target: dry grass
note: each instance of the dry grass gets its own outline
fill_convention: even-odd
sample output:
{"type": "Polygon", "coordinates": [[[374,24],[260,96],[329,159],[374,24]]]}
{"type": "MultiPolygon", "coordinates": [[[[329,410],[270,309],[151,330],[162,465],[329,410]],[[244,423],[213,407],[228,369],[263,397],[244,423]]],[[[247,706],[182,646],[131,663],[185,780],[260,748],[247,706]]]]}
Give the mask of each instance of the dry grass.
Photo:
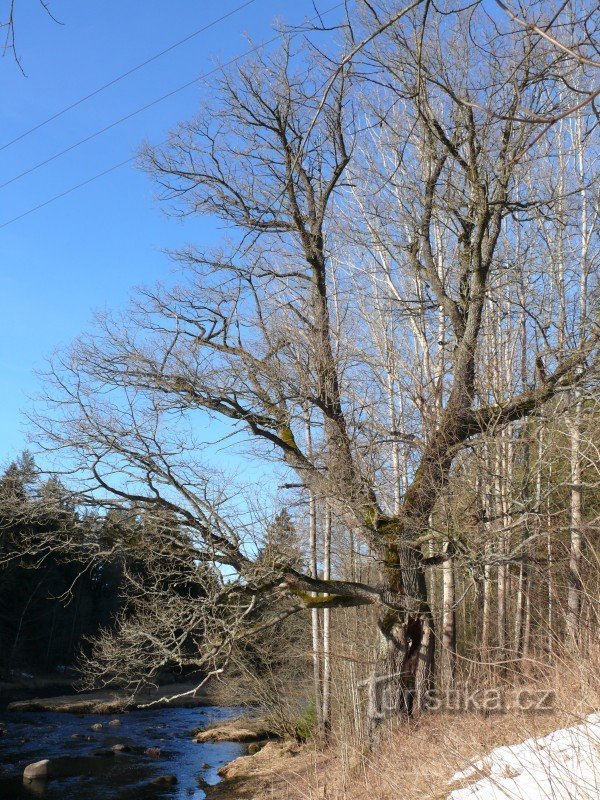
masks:
{"type": "Polygon", "coordinates": [[[517,688],[536,689],[552,689],[554,693],[553,709],[549,712],[535,713],[514,710],[493,714],[472,713],[429,712],[414,720],[405,721],[386,730],[377,749],[372,751],[339,731],[325,752],[307,747],[277,765],[276,774],[263,773],[260,788],[256,785],[249,797],[283,800],[397,800],[400,796],[415,800],[434,800],[448,797],[448,781],[453,774],[498,745],[518,743],[530,737],[540,737],[558,728],[578,724],[588,714],[600,708],[600,651],[583,658],[566,658],[557,660],[552,668],[531,664],[528,678],[522,678],[517,688]]]}

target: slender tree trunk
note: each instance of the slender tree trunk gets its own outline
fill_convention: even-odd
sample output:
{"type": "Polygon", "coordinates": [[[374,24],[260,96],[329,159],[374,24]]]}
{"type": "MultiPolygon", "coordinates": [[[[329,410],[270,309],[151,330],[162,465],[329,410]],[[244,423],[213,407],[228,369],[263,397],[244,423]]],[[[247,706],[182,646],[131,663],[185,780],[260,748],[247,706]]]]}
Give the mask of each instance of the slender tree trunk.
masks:
{"type": "Polygon", "coordinates": [[[484,533],[484,556],[485,560],[483,574],[482,616],[480,646],[481,658],[487,661],[489,654],[490,628],[492,584],[492,571],[490,563],[491,546],[490,537],[490,520],[493,515],[493,509],[491,501],[491,494],[490,477],[492,473],[490,461],[489,447],[487,444],[484,451],[485,455],[485,467],[484,478],[480,485],[482,509],[485,521],[482,526],[484,533]]]}
{"type": "Polygon", "coordinates": [[[582,485],[580,445],[581,439],[581,400],[577,399],[575,410],[571,424],[571,457],[570,461],[571,473],[570,526],[570,547],[569,580],[567,611],[567,633],[570,643],[574,645],[580,641],[580,623],[582,582],[581,577],[582,553],[582,485]]]}
{"type": "MultiPolygon", "coordinates": [[[[321,685],[320,640],[318,609],[314,608],[311,611],[311,630],[314,692],[317,721],[319,736],[323,736],[322,700],[321,685]]],[[[313,579],[318,577],[317,539],[317,505],[315,496],[313,491],[309,489],[309,544],[310,566],[310,575],[313,579]]],[[[312,439],[310,418],[307,414],[305,421],[305,432],[307,452],[312,455],[312,439]]]]}
{"type": "MultiPolygon", "coordinates": [[[[570,541],[569,584],[567,603],[567,635],[572,646],[581,642],[582,564],[583,524],[583,499],[581,443],[582,413],[583,409],[580,394],[577,390],[575,394],[576,403],[571,428],[571,456],[570,541]]],[[[573,130],[572,137],[574,141],[576,166],[579,182],[581,203],[580,224],[580,274],[579,297],[579,337],[582,342],[586,333],[588,311],[587,304],[589,263],[588,262],[588,251],[594,227],[593,223],[589,225],[588,214],[587,179],[585,169],[584,148],[585,128],[581,114],[577,114],[571,122],[573,130]]]]}
{"type": "Polygon", "coordinates": [[[456,599],[454,562],[452,556],[452,544],[448,540],[444,545],[444,551],[446,558],[443,563],[442,571],[443,575],[442,631],[442,679],[445,686],[453,686],[456,666],[456,599]]]}
{"type": "MultiPolygon", "coordinates": [[[[330,643],[331,610],[326,607],[323,611],[323,674],[322,697],[322,720],[324,737],[328,737],[330,729],[331,685],[331,666],[330,643]]],[[[332,520],[330,508],[326,507],[324,514],[324,547],[323,576],[325,580],[331,580],[331,534],[332,520]]]]}
{"type": "Polygon", "coordinates": [[[546,507],[546,540],[548,568],[547,567],[548,586],[547,605],[548,603],[547,631],[548,641],[547,639],[549,663],[553,663],[554,637],[554,592],[553,569],[552,525],[551,501],[552,469],[551,464],[548,467],[547,492],[546,507]]]}
{"type": "Polygon", "coordinates": [[[529,586],[530,582],[529,559],[530,548],[527,543],[530,536],[530,531],[528,521],[530,500],[529,487],[530,454],[529,433],[526,426],[522,433],[523,443],[523,484],[521,494],[521,501],[525,519],[521,533],[521,547],[515,617],[514,640],[514,650],[517,658],[522,657],[524,652],[526,627],[525,620],[528,603],[529,586]]]}
{"type": "MultiPolygon", "coordinates": [[[[323,728],[321,682],[320,643],[318,610],[314,607],[311,611],[311,628],[313,671],[313,679],[317,720],[319,735],[323,736],[323,728]]],[[[309,497],[309,538],[310,560],[310,573],[313,578],[318,577],[317,560],[317,509],[315,497],[311,490],[309,497]]]]}
{"type": "MultiPolygon", "coordinates": [[[[505,665],[507,640],[506,636],[507,628],[507,565],[501,560],[497,569],[497,633],[498,659],[503,666],[502,671],[505,665]]],[[[504,460],[503,455],[504,443],[500,440],[497,446],[495,485],[495,515],[502,528],[499,537],[498,552],[502,560],[506,554],[506,535],[503,529],[505,524],[504,507],[505,506],[503,481],[504,477],[504,460]]]]}
{"type": "MultiPolygon", "coordinates": [[[[525,647],[526,609],[528,605],[529,580],[529,555],[530,549],[527,543],[530,535],[529,523],[530,507],[530,469],[531,465],[530,450],[530,432],[529,425],[526,420],[521,426],[520,435],[520,443],[522,450],[521,513],[525,516],[521,532],[521,546],[515,616],[514,639],[514,649],[517,660],[522,657],[525,647]]],[[[521,388],[523,392],[531,388],[528,381],[528,339],[527,318],[525,313],[526,303],[526,288],[521,274],[521,283],[519,289],[519,301],[522,309],[520,322],[521,336],[521,388]]]]}

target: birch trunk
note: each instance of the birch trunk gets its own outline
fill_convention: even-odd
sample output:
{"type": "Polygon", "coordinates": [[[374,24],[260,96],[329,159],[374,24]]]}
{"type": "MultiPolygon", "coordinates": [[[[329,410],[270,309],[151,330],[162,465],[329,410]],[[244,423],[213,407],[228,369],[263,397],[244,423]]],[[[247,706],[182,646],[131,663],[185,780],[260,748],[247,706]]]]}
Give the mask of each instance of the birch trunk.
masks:
{"type": "MultiPolygon", "coordinates": [[[[311,608],[311,629],[313,672],[313,680],[317,721],[319,736],[323,736],[323,724],[321,686],[320,644],[319,625],[319,616],[317,608],[311,608]]],[[[317,504],[312,490],[309,494],[309,539],[310,561],[310,575],[314,578],[318,578],[317,551],[317,504]]]]}
{"type": "Polygon", "coordinates": [[[454,562],[452,557],[452,544],[447,541],[444,546],[445,559],[442,567],[443,579],[442,628],[442,679],[445,686],[452,686],[454,682],[456,666],[456,599],[454,562]]]}
{"type": "MultiPolygon", "coordinates": [[[[331,665],[330,642],[331,612],[330,608],[323,608],[323,666],[322,701],[322,723],[324,737],[328,737],[331,725],[331,665]]],[[[324,545],[323,576],[325,580],[331,580],[331,537],[332,519],[330,509],[326,507],[324,514],[324,545]]]]}

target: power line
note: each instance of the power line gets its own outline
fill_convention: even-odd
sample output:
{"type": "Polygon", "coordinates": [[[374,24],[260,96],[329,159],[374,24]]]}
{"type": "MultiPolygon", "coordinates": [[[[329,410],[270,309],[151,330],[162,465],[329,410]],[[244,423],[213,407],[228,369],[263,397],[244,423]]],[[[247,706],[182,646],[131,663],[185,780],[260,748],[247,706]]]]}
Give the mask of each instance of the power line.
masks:
{"type": "Polygon", "coordinates": [[[58,152],[24,171],[14,176],[0,185],[0,189],[2,189],[48,164],[128,120],[184,90],[187,89],[221,69],[221,67],[216,67],[211,70],[181,85],[118,119],[58,152]]]}
{"type": "MultiPolygon", "coordinates": [[[[0,184],[0,190],[27,176],[72,151],[145,111],[155,106],[204,79],[219,71],[223,67],[217,66],[207,72],[173,89],[161,96],[149,102],[85,137],[12,177],[0,184]]],[[[252,50],[248,51],[249,54],[267,45],[280,38],[280,34],[252,50]]]]}
{"type": "Polygon", "coordinates": [[[134,161],[136,157],[132,157],[112,166],[105,170],[56,195],[0,225],[0,229],[5,227],[54,202],[70,194],[96,180],[134,161]]]}
{"type": "MultiPolygon", "coordinates": [[[[232,65],[267,46],[281,39],[284,33],[282,32],[237,56],[201,75],[189,82],[173,90],[169,93],[124,117],[67,149],[63,152],[71,150],[83,143],[136,114],[155,104],[227,67],[232,65]]],[[[66,196],[118,169],[134,161],[136,156],[132,156],[75,185],[1,224],[0,229],[4,228],[66,196]]],[[[338,2],[337,4],[307,20],[307,23],[311,23],[332,12],[344,6],[344,2],[338,2]]],[[[169,142],[167,138],[155,146],[165,145],[169,142]]],[[[63,153],[59,153],[46,161],[53,160],[63,153]]],[[[9,183],[18,178],[14,177],[9,183]]]]}
{"type": "Polygon", "coordinates": [[[99,87],[17,136],[0,147],[0,152],[45,126],[95,96],[109,88],[180,46],[184,44],[223,21],[256,2],[258,0],[248,0],[242,4],[171,45],[121,74],[99,87]]]}

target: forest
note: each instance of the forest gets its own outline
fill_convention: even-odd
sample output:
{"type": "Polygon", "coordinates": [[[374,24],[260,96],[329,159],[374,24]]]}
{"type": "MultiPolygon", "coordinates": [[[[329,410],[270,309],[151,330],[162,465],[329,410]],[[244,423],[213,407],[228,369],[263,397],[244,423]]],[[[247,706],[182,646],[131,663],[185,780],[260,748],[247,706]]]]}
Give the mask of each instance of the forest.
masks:
{"type": "MultiPolygon", "coordinates": [[[[0,672],[6,680],[14,672],[47,672],[72,668],[84,637],[97,633],[99,628],[109,626],[118,609],[118,590],[121,580],[121,571],[118,562],[99,561],[84,572],[81,564],[60,557],[59,553],[49,553],[41,565],[37,559],[8,558],[11,553],[24,551],[33,529],[48,538],[76,527],[77,511],[68,503],[64,490],[51,478],[41,481],[33,459],[26,451],[18,460],[9,465],[0,479],[0,552],[3,558],[0,573],[0,639],[3,645],[0,655],[0,672]]],[[[88,535],[101,539],[110,535],[111,520],[90,517],[86,522],[88,535]]]]}

